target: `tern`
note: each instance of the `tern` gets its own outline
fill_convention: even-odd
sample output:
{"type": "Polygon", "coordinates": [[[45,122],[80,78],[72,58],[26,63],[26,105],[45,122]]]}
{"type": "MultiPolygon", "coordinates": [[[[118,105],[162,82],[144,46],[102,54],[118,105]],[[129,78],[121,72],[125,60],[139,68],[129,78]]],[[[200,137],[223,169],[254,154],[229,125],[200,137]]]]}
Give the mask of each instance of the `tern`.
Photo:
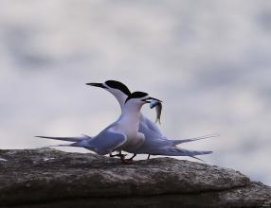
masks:
{"type": "MultiPolygon", "coordinates": [[[[134,154],[130,161],[138,154],[148,154],[148,160],[150,157],[150,155],[155,155],[178,156],[188,156],[196,158],[195,155],[209,154],[213,151],[195,151],[183,149],[178,148],[177,145],[183,143],[189,142],[212,137],[216,135],[211,135],[194,138],[178,140],[171,140],[164,136],[161,132],[156,124],[143,115],[144,114],[139,113],[139,127],[138,131],[144,135],[145,139],[143,143],[139,146],[122,147],[127,151],[134,154]]],[[[127,114],[126,101],[132,94],[127,86],[120,82],[112,80],[109,80],[103,83],[87,83],[87,85],[99,87],[104,89],[114,95],[118,102],[121,108],[121,115],[127,114]]],[[[66,141],[75,142],[85,141],[90,140],[89,136],[84,135],[80,137],[51,137],[39,136],[39,137],[66,141]]],[[[109,154],[111,156],[120,156],[122,159],[124,155],[120,153],[116,155],[109,154]]],[[[161,101],[151,97],[152,101],[161,101]]]]}
{"type": "MultiPolygon", "coordinates": [[[[79,139],[75,137],[71,137],[64,141],[77,141],[67,146],[82,147],[91,150],[97,153],[97,154],[104,155],[108,154],[112,155],[112,152],[124,150],[130,152],[137,149],[144,143],[145,139],[145,135],[139,132],[140,112],[141,108],[144,104],[149,103],[153,100],[158,100],[143,92],[134,92],[127,97],[123,106],[122,112],[120,116],[117,120],[100,132],[97,136],[91,137],[85,135],[79,139]]],[[[124,158],[126,155],[120,155],[122,161],[127,162],[124,158]]],[[[44,138],[53,138],[49,137],[37,136],[44,138]]]]}

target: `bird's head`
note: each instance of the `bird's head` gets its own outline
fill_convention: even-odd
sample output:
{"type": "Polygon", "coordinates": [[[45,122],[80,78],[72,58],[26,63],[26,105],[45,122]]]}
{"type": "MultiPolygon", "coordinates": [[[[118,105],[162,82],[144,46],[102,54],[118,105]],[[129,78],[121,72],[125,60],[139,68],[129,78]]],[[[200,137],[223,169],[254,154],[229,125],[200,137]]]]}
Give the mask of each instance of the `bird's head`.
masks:
{"type": "Polygon", "coordinates": [[[127,97],[131,95],[131,93],[128,87],[124,84],[118,81],[114,80],[108,80],[103,83],[87,83],[87,85],[94,86],[94,87],[98,87],[102,88],[106,90],[112,94],[122,103],[124,103],[127,97]]]}
{"type": "Polygon", "coordinates": [[[130,104],[137,105],[141,106],[147,103],[151,103],[154,99],[156,101],[160,101],[160,100],[149,96],[147,93],[143,92],[142,92],[136,91],[138,92],[134,92],[128,96],[125,102],[125,104],[130,104]]]}

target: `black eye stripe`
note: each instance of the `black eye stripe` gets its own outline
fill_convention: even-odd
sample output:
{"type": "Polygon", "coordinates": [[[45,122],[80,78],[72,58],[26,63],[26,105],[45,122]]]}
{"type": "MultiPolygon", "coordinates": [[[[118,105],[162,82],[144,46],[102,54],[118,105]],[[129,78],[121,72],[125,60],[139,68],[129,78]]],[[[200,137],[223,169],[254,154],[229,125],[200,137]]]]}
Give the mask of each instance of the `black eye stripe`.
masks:
{"type": "Polygon", "coordinates": [[[112,88],[117,89],[121,91],[128,96],[131,94],[131,93],[127,86],[122,83],[118,81],[113,80],[109,80],[105,82],[106,84],[107,85],[112,88]]]}
{"type": "Polygon", "coordinates": [[[142,98],[148,96],[148,94],[144,92],[133,92],[133,93],[129,95],[125,102],[125,103],[129,100],[133,98],[142,98]]]}

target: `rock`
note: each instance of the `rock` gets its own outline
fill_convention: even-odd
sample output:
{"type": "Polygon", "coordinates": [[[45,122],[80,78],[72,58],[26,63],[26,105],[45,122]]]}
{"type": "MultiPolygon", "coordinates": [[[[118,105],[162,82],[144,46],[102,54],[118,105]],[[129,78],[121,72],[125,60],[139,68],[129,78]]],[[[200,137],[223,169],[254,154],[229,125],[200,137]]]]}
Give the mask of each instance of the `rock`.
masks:
{"type": "Polygon", "coordinates": [[[6,161],[0,161],[0,207],[259,207],[263,206],[270,207],[271,193],[271,187],[258,182],[252,182],[249,178],[237,171],[204,164],[168,158],[158,158],[147,160],[137,161],[129,165],[122,165],[119,159],[110,158],[93,154],[68,153],[50,149],[37,149],[35,150],[0,150],[0,157],[6,161]]]}

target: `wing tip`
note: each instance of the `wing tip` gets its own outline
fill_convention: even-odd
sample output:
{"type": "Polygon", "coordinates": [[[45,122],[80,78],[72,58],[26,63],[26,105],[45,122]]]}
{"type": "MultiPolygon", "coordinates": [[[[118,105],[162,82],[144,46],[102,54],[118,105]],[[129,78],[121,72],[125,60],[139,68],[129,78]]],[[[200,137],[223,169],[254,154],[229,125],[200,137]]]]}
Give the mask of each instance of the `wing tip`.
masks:
{"type": "Polygon", "coordinates": [[[198,151],[201,153],[197,154],[195,155],[202,155],[209,154],[213,154],[213,151],[198,151]]]}
{"type": "Polygon", "coordinates": [[[42,136],[35,136],[33,137],[40,138],[46,138],[48,137],[42,136]]]}

